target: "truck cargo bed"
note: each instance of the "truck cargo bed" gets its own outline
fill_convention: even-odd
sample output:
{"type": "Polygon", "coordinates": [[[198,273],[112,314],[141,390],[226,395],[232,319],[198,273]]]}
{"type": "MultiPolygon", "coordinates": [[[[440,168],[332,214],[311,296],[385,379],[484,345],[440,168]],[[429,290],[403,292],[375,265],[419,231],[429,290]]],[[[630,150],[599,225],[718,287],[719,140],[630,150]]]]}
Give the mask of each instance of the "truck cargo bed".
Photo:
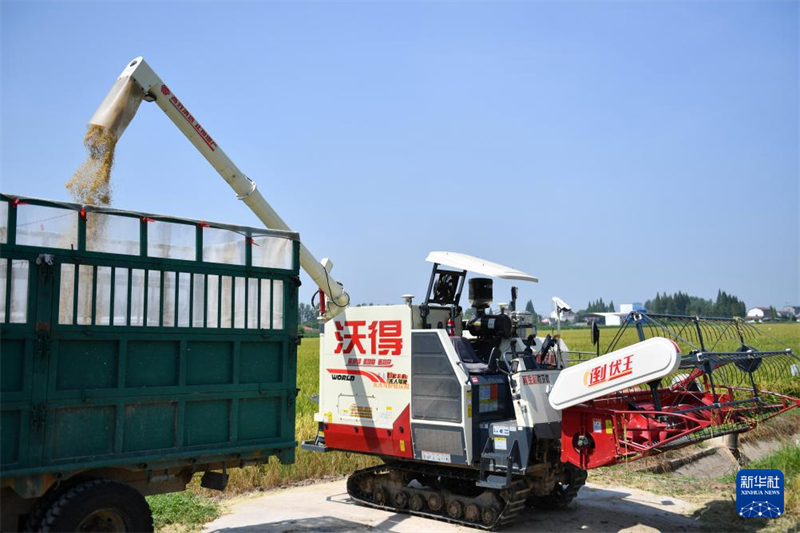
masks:
{"type": "Polygon", "coordinates": [[[297,234],[5,195],[0,195],[0,342],[2,415],[0,424],[2,485],[24,498],[38,497],[57,481],[88,471],[121,472],[148,493],[146,485],[208,469],[267,461],[273,454],[286,463],[294,461],[299,240],[297,234]]]}

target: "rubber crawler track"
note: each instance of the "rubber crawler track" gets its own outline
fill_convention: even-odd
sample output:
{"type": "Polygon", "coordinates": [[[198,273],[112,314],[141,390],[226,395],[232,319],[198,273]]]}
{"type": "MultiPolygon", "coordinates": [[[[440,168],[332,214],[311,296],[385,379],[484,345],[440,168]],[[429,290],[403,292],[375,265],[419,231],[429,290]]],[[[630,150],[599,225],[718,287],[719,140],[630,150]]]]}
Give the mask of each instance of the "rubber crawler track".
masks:
{"type": "Polygon", "coordinates": [[[389,511],[405,513],[486,530],[494,530],[512,523],[520,512],[525,509],[530,490],[527,482],[521,477],[513,480],[510,488],[501,490],[497,489],[485,489],[477,496],[472,497],[462,494],[458,494],[440,486],[429,488],[415,488],[395,480],[399,477],[402,479],[419,476],[435,477],[450,482],[464,482],[467,487],[473,487],[477,478],[473,472],[452,468],[405,463],[401,465],[382,465],[357,471],[350,476],[347,481],[348,494],[357,502],[366,506],[389,511]],[[467,520],[462,512],[459,518],[452,517],[447,513],[448,501],[457,500],[465,510],[471,504],[476,506],[481,512],[487,507],[486,501],[491,498],[500,503],[495,518],[487,523],[480,517],[476,520],[467,520]],[[414,510],[405,505],[401,507],[391,504],[391,495],[401,491],[409,497],[417,493],[427,502],[427,496],[434,492],[441,497],[442,505],[438,511],[434,511],[426,504],[422,510],[414,510]],[[360,488],[370,484],[368,477],[372,479],[371,487],[384,487],[390,484],[397,485],[397,490],[389,491],[385,503],[377,503],[374,498],[375,491],[370,494],[360,488]]]}

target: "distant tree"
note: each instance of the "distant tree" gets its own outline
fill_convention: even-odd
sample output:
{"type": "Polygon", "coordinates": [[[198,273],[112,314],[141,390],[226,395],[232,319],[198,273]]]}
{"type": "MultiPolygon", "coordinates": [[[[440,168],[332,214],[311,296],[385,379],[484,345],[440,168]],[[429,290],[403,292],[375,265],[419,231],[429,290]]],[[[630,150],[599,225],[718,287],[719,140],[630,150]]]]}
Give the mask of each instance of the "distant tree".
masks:
{"type": "Polygon", "coordinates": [[[746,313],[746,307],[743,301],[733,295],[728,294],[724,291],[720,290],[718,292],[717,299],[713,307],[713,313],[718,316],[729,317],[743,317],[746,313]]]}
{"type": "Polygon", "coordinates": [[[645,307],[653,313],[664,313],[664,303],[661,294],[657,292],[655,299],[651,302],[647,301],[645,307]]]}
{"type": "Polygon", "coordinates": [[[298,306],[298,319],[299,323],[303,324],[305,323],[316,322],[318,312],[317,308],[310,305],[301,302],[298,306]]]}
{"type": "Polygon", "coordinates": [[[595,313],[601,313],[610,311],[614,311],[613,301],[607,306],[601,297],[597,301],[589,301],[585,309],[577,310],[577,317],[579,321],[583,321],[587,315],[595,313]]]}
{"type": "Polygon", "coordinates": [[[525,309],[527,312],[531,313],[534,322],[538,322],[538,317],[535,311],[534,306],[532,300],[528,300],[526,304],[525,309]]]}
{"type": "Polygon", "coordinates": [[[615,312],[615,306],[613,300],[608,304],[608,309],[607,307],[608,312],[615,312]]]}

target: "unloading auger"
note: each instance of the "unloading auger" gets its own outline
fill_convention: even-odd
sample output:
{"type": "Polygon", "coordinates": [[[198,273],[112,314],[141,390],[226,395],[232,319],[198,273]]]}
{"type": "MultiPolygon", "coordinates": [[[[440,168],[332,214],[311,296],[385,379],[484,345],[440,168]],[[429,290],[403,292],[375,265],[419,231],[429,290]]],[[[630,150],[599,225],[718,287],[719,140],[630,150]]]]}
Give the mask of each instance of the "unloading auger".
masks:
{"type": "MultiPolygon", "coordinates": [[[[247,177],[227,155],[212,136],[174,93],[142,58],[138,57],[129,63],[120,75],[88,123],[105,128],[119,139],[137,111],[142,100],[156,103],[159,107],[191,142],[235,192],[238,199],[243,201],[269,229],[292,230],[264,198],[253,180],[247,177]]],[[[334,264],[326,258],[318,262],[302,242],[300,248],[300,265],[328,298],[321,303],[322,319],[326,320],[336,315],[349,305],[349,296],[345,291],[343,285],[336,281],[330,272],[334,264]]]]}

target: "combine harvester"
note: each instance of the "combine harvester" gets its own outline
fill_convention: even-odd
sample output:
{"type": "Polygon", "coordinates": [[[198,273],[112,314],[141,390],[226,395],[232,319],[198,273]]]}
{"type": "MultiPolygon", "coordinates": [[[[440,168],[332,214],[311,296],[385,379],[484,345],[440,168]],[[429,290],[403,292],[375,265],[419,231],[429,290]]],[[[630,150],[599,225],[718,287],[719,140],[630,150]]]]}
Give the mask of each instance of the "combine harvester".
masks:
{"type": "MultiPolygon", "coordinates": [[[[760,422],[800,406],[800,399],[777,392],[773,387],[797,387],[799,359],[789,350],[761,351],[755,348],[758,330],[737,320],[633,313],[602,355],[597,328],[591,333],[598,350],[591,354],[569,352],[558,333],[539,338],[528,314],[516,311],[516,287],[507,310],[492,314],[492,278],[532,282],[538,279],[524,272],[467,255],[433,251],[427,259],[433,266],[425,296],[418,304],[407,294],[404,304],[351,308],[344,287],[331,277],[331,261],[319,262],[301,245],[300,264],[320,288],[320,357],[318,435],[302,447],[319,452],[339,451],[379,456],[385,464],[353,473],[346,482],[350,496],[361,504],[487,529],[508,525],[525,507],[558,508],[570,503],[586,480],[587,470],[662,453],[718,436],[749,431],[760,422]],[[465,284],[474,314],[467,320],[460,302],[465,284]],[[637,343],[624,346],[625,329],[635,328],[637,343]]],[[[155,101],[269,229],[290,229],[194,116],[141,57],[130,62],[90,122],[121,135],[142,100],[155,101]]],[[[554,298],[559,313],[566,305],[554,298]]]]}
{"type": "Polygon", "coordinates": [[[460,254],[433,252],[428,258],[434,265],[428,292],[420,305],[349,308],[326,324],[321,346],[319,431],[316,440],[302,444],[306,450],[355,452],[381,456],[385,464],[353,473],[348,480],[348,493],[362,504],[393,511],[401,511],[486,529],[508,525],[527,506],[543,509],[562,508],[571,502],[587,479],[587,470],[656,455],[719,436],[747,432],[763,421],[800,406],[798,398],[772,391],[774,386],[790,387],[797,395],[799,359],[789,350],[760,351],[752,346],[760,331],[737,320],[634,313],[600,356],[598,328],[591,329],[597,352],[590,354],[569,352],[557,333],[538,339],[526,313],[514,312],[514,289],[510,313],[489,314],[492,278],[474,277],[467,282],[474,317],[466,321],[458,301],[467,272],[500,278],[535,281],[530,275],[460,254]],[[639,342],[623,346],[626,328],[634,328],[639,342]]]}

